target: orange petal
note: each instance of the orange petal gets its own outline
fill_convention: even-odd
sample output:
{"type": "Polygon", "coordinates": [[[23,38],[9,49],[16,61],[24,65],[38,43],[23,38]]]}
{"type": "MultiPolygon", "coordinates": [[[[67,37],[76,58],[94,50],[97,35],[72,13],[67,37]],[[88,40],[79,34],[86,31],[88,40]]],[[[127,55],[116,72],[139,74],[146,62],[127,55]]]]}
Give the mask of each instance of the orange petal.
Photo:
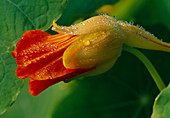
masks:
{"type": "Polygon", "coordinates": [[[56,78],[62,76],[66,73],[71,72],[66,70],[63,72],[64,71],[60,67],[59,63],[63,64],[62,63],[62,57],[63,53],[65,50],[78,36],[75,35],[63,34],[52,35],[47,33],[40,30],[36,30],[34,31],[28,31],[22,36],[20,41],[17,44],[16,50],[12,52],[13,57],[17,59],[16,60],[18,66],[16,72],[17,76],[21,79],[23,79],[27,77],[30,77],[37,80],[43,80],[56,78]]]}
{"type": "Polygon", "coordinates": [[[68,69],[73,73],[67,73],[61,77],[59,77],[55,79],[42,80],[38,80],[30,79],[29,82],[29,93],[34,96],[36,96],[44,90],[48,88],[48,87],[61,81],[63,81],[70,78],[76,76],[74,75],[78,75],[93,69],[95,68],[90,68],[92,69],[77,69],[79,70],[72,69],[68,69]]]}

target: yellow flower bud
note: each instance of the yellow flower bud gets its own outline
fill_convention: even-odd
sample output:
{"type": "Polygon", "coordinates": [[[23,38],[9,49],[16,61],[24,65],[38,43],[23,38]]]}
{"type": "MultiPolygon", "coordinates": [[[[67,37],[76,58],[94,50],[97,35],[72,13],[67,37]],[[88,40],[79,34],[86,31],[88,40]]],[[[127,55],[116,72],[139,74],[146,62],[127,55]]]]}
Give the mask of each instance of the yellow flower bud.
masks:
{"type": "Polygon", "coordinates": [[[91,68],[96,67],[96,69],[91,71],[93,72],[89,75],[99,74],[104,72],[110,69],[114,64],[121,53],[122,45],[123,43],[130,46],[147,49],[166,51],[170,52],[170,44],[163,42],[159,40],[153,35],[143,29],[129,23],[121,21],[118,21],[114,18],[107,15],[104,15],[100,16],[96,16],[88,19],[82,22],[68,27],[62,26],[58,26],[54,20],[52,30],[56,31],[59,33],[69,34],[78,36],[76,40],[66,49],[63,55],[63,63],[65,67],[65,68],[72,69],[78,69],[91,68]]]}
{"type": "Polygon", "coordinates": [[[79,69],[96,67],[95,71],[99,74],[104,72],[111,68],[121,53],[122,45],[124,37],[124,36],[121,31],[120,26],[115,18],[105,15],[101,16],[99,16],[93,17],[78,24],[70,26],[71,27],[65,27],[59,26],[54,23],[53,26],[53,30],[54,30],[60,33],[67,33],[75,35],[79,35],[79,38],[74,41],[66,50],[64,53],[63,58],[63,63],[66,68],[73,69],[79,69]],[[105,66],[103,65],[107,65],[107,67],[105,66]],[[108,64],[106,63],[111,62],[108,64]]]}

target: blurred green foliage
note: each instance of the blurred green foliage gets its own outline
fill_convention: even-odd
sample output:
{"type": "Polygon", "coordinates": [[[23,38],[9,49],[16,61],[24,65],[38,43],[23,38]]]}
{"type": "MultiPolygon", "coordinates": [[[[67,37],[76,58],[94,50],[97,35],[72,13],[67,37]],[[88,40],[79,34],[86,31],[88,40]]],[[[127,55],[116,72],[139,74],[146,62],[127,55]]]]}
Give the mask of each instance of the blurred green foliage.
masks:
{"type": "MultiPolygon", "coordinates": [[[[29,95],[27,85],[28,81],[26,79],[25,85],[23,90],[19,96],[15,104],[4,114],[0,118],[69,118],[67,117],[74,118],[126,118],[148,118],[151,116],[153,103],[155,98],[159,92],[154,82],[146,69],[143,65],[137,58],[130,54],[126,52],[122,52],[122,54],[113,68],[109,71],[101,75],[97,76],[80,79],[78,79],[66,84],[62,82],[55,85],[46,90],[42,93],[36,97],[29,95]]],[[[167,42],[170,42],[170,8],[169,10],[170,0],[141,0],[140,5],[139,3],[137,8],[133,2],[137,0],[127,0],[129,1],[128,5],[132,6],[127,8],[125,3],[125,7],[121,8],[122,12],[116,15],[119,19],[126,20],[130,21],[131,20],[135,22],[135,24],[139,24],[159,38],[167,42]],[[134,4],[130,4],[131,1],[134,4]],[[124,13],[125,15],[121,15],[124,13]]],[[[94,11],[104,4],[114,4],[118,0],[108,0],[105,2],[101,0],[69,0],[68,4],[62,16],[57,23],[61,25],[69,25],[78,19],[82,19],[87,18],[95,14],[94,11]]],[[[170,58],[170,54],[165,52],[154,51],[146,50],[140,50],[148,57],[158,71],[167,86],[170,81],[170,77],[169,70],[170,64],[169,62],[170,58]]],[[[123,1],[128,1],[126,0],[122,0],[123,1]]]]}
{"type": "Polygon", "coordinates": [[[95,10],[99,8],[103,5],[108,4],[113,4],[117,2],[119,0],[69,0],[66,8],[63,14],[59,20],[56,22],[60,25],[70,25],[76,20],[81,18],[90,17],[92,13],[96,11],[95,10]]]}

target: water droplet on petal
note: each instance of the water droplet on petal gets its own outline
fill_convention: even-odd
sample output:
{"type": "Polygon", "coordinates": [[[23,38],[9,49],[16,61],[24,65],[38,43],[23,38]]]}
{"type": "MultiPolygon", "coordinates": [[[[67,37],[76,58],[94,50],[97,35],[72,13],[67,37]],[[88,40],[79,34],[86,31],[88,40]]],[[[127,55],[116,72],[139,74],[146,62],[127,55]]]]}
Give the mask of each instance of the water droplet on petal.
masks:
{"type": "Polygon", "coordinates": [[[63,30],[67,30],[67,28],[63,27],[62,28],[63,30]]]}
{"type": "Polygon", "coordinates": [[[80,23],[84,26],[86,24],[84,23],[80,23]]]}
{"type": "Polygon", "coordinates": [[[51,30],[55,30],[57,28],[53,27],[52,26],[51,30]]]}
{"type": "Polygon", "coordinates": [[[84,46],[86,46],[90,45],[90,41],[86,40],[88,41],[84,40],[83,41],[84,46]]]}
{"type": "Polygon", "coordinates": [[[73,32],[69,31],[69,34],[73,34],[73,32]]]}

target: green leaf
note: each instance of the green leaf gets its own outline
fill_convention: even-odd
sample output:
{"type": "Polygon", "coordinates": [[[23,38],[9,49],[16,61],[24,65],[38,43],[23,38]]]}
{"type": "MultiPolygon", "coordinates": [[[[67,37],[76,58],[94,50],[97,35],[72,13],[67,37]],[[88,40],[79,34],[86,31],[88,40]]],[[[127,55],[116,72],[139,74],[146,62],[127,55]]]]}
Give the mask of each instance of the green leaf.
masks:
{"type": "Polygon", "coordinates": [[[155,100],[153,108],[153,112],[151,118],[169,118],[170,116],[170,83],[167,88],[166,88],[162,91],[161,92],[157,97],[155,100]]]}
{"type": "Polygon", "coordinates": [[[66,5],[67,1],[68,0],[14,0],[0,0],[0,28],[1,26],[0,35],[0,70],[1,68],[0,75],[0,114],[4,113],[14,102],[20,92],[23,85],[23,80],[18,79],[15,74],[16,67],[16,63],[14,58],[12,58],[11,53],[14,50],[16,43],[20,38],[25,31],[28,30],[38,29],[45,30],[51,26],[53,19],[58,19],[61,15],[66,5]]]}

